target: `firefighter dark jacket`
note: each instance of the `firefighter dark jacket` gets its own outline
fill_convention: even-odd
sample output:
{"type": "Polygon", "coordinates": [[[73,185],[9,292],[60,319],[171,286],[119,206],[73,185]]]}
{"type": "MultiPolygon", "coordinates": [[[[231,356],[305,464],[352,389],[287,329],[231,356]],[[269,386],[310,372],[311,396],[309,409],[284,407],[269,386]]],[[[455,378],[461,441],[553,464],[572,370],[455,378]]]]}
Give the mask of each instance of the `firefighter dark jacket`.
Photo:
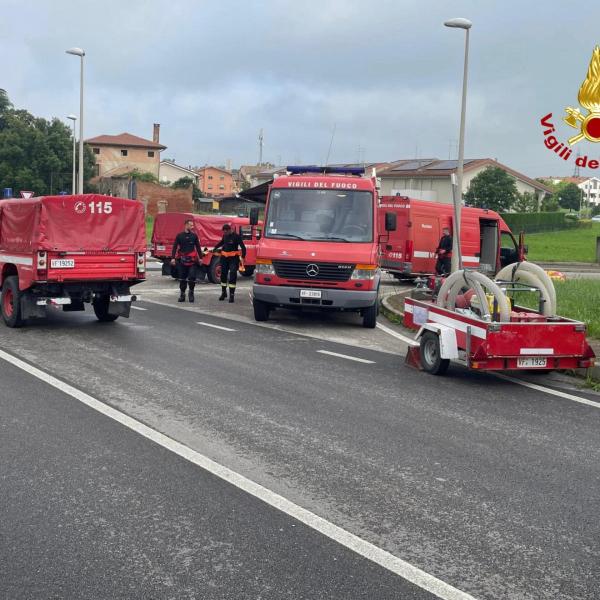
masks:
{"type": "Polygon", "coordinates": [[[246,248],[242,238],[239,234],[235,232],[230,232],[232,233],[225,234],[219,242],[215,246],[214,251],[220,248],[222,249],[223,253],[232,253],[241,250],[241,255],[244,259],[246,255],[246,248]]]}

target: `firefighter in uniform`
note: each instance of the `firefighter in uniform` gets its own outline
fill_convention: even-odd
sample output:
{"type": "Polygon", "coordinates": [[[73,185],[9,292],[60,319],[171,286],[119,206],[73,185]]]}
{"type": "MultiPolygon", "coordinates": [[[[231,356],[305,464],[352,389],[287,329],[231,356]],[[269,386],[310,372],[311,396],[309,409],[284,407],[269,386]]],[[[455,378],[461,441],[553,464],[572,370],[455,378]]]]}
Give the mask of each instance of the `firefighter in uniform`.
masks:
{"type": "Polygon", "coordinates": [[[198,235],[192,231],[194,225],[193,220],[189,219],[184,224],[185,230],[176,236],[172,251],[172,257],[171,264],[177,268],[178,277],[180,284],[180,291],[179,302],[185,302],[185,294],[186,288],[189,284],[189,302],[194,303],[194,292],[197,273],[202,255],[202,251],[198,235]]]}
{"type": "Polygon", "coordinates": [[[436,250],[437,258],[435,269],[437,275],[446,275],[450,273],[451,269],[451,263],[453,240],[448,227],[443,227],[443,234],[439,242],[436,250]]]}
{"type": "Polygon", "coordinates": [[[227,289],[229,286],[229,302],[233,304],[234,300],[238,269],[240,268],[240,256],[243,261],[246,255],[246,248],[243,242],[241,235],[233,231],[229,224],[225,224],[222,229],[224,235],[212,251],[215,252],[221,247],[220,267],[221,265],[221,284],[222,292],[219,300],[224,301],[227,297],[227,289]]]}

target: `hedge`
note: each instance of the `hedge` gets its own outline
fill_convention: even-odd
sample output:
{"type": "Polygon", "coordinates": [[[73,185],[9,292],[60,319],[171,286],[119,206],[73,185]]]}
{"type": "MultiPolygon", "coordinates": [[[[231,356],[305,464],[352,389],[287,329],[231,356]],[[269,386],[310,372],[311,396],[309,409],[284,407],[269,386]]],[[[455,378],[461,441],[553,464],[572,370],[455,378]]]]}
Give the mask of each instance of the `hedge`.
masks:
{"type": "Polygon", "coordinates": [[[565,218],[567,213],[561,212],[538,212],[536,213],[501,213],[502,217],[514,233],[518,233],[522,231],[529,233],[577,228],[586,228],[591,226],[591,221],[579,221],[565,218]]]}

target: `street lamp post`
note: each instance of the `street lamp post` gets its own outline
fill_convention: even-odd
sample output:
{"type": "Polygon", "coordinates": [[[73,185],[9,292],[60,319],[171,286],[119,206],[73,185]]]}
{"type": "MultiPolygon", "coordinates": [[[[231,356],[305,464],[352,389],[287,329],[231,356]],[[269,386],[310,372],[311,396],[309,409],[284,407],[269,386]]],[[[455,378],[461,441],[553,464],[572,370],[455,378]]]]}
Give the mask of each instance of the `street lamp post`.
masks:
{"type": "Polygon", "coordinates": [[[73,121],[73,150],[72,155],[73,153],[72,160],[73,161],[72,168],[72,194],[77,194],[76,181],[76,123],[77,117],[72,114],[67,116],[68,119],[73,121]]]}
{"type": "Polygon", "coordinates": [[[464,147],[467,83],[469,40],[469,31],[472,25],[471,21],[463,18],[455,18],[444,22],[445,26],[453,28],[460,28],[465,30],[465,47],[463,81],[461,112],[459,143],[459,151],[457,169],[457,183],[458,193],[453,193],[454,201],[454,214],[453,243],[451,266],[452,272],[462,268],[462,260],[460,244],[460,225],[463,185],[464,147]]]}
{"type": "Polygon", "coordinates": [[[79,160],[78,183],[78,189],[79,193],[83,193],[84,163],[83,157],[84,153],[83,142],[83,106],[84,84],[84,61],[85,51],[79,48],[75,47],[65,51],[66,53],[80,57],[80,103],[79,126],[79,160]]]}

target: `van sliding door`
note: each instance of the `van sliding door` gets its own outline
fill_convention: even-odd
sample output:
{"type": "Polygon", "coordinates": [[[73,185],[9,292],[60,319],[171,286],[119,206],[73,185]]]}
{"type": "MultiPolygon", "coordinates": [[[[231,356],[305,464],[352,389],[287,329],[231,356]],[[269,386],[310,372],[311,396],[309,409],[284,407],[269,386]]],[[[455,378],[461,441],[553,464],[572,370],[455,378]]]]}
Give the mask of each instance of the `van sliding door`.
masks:
{"type": "Polygon", "coordinates": [[[496,270],[496,265],[498,253],[498,242],[499,238],[497,221],[480,219],[480,259],[479,270],[485,273],[489,273],[494,274],[496,270]]]}

